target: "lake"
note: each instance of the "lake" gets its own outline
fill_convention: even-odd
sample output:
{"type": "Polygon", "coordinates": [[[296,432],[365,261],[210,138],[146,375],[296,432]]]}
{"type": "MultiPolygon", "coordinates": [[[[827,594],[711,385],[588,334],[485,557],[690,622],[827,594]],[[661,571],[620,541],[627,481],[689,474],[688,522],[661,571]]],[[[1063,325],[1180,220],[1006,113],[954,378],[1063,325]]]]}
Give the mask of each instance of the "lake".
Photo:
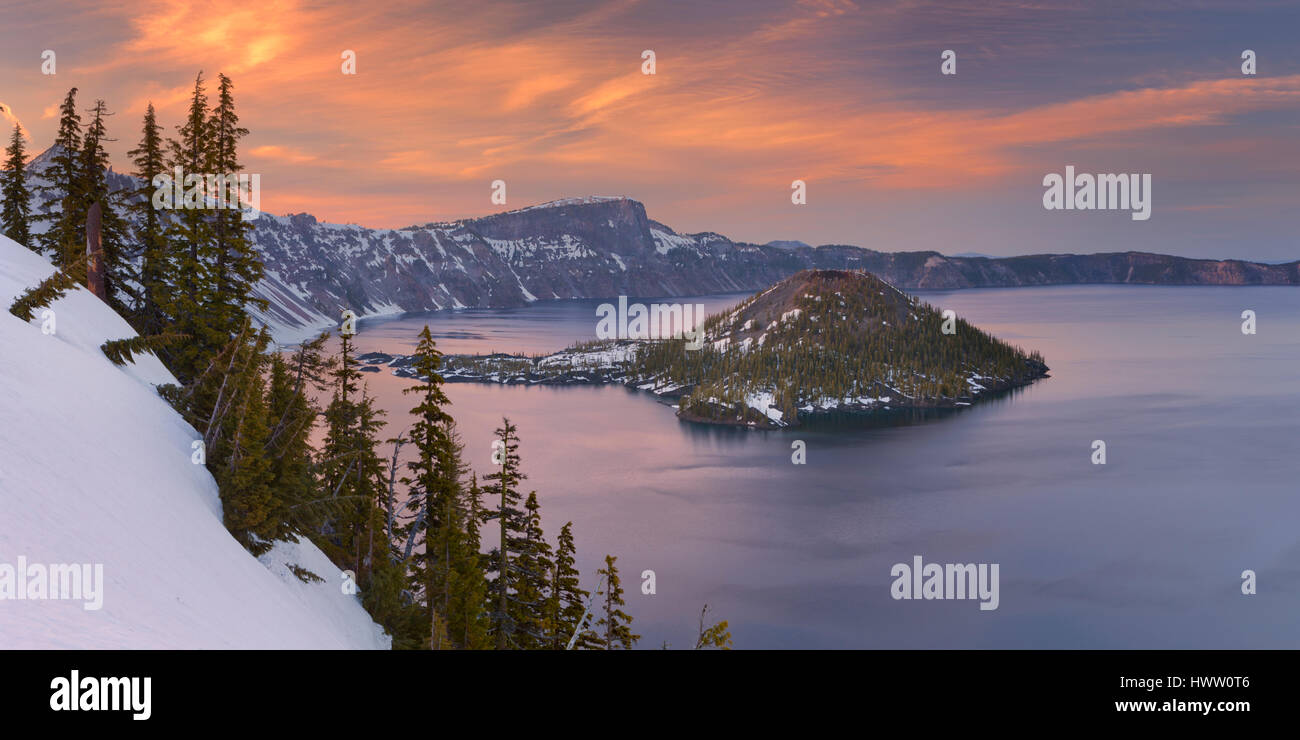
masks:
{"type": "MultiPolygon", "coordinates": [[[[492,431],[507,414],[519,427],[526,490],[537,489],[548,538],[573,520],[584,587],[592,590],[604,554],[616,554],[640,647],[691,647],[702,605],[729,623],[737,648],[1300,648],[1300,392],[1300,290],[1293,288],[1066,286],[918,293],[1009,342],[1043,353],[1052,375],[1020,391],[935,418],[766,432],[683,423],[655,397],[621,387],[511,387],[453,383],[446,387],[471,466],[482,472],[490,467],[492,431]],[[999,564],[999,608],[982,611],[974,600],[894,600],[890,568],[920,555],[926,562],[999,564]],[[1256,311],[1258,334],[1243,335],[1241,312],[1256,311]],[[1242,594],[1242,571],[1256,572],[1258,593],[1242,594]],[[1092,464],[1094,439],[1106,442],[1106,465],[1092,464]],[[656,594],[641,593],[641,573],[654,570],[656,594]],[[790,461],[795,440],[806,442],[806,465],[790,461]]],[[[594,337],[597,301],[552,301],[520,309],[459,311],[361,321],[359,350],[409,353],[426,322],[444,352],[549,352],[594,337]]],[[[387,437],[408,426],[406,381],[385,372],[364,377],[388,415],[387,437]]],[[[671,299],[718,310],[742,300],[743,295],[671,299]]]]}

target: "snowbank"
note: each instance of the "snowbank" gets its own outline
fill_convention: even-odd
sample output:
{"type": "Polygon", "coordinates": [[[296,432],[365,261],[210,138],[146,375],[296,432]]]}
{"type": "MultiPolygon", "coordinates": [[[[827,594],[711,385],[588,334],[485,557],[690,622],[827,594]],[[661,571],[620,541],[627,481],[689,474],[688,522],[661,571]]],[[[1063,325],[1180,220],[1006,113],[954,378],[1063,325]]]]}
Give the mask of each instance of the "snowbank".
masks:
{"type": "Polygon", "coordinates": [[[389,640],[361,607],[357,596],[343,594],[338,571],[312,543],[280,543],[259,561],[244,550],[224,529],[216,484],[204,467],[191,463],[191,443],[198,435],[156,395],[152,385],[175,381],[157,358],[142,355],[134,364],[116,368],[98,349],[104,341],[133,335],[129,325],[85,289],[77,289],[53,304],[55,333],[43,334],[41,316],[26,324],[7,312],[12,298],[54,271],[45,259],[0,236],[0,579],[6,565],[16,569],[20,556],[29,564],[102,564],[102,609],[88,610],[82,600],[5,598],[0,583],[0,649],[29,648],[388,648],[389,640]],[[289,571],[289,562],[314,572],[326,582],[304,584],[289,571]]]}

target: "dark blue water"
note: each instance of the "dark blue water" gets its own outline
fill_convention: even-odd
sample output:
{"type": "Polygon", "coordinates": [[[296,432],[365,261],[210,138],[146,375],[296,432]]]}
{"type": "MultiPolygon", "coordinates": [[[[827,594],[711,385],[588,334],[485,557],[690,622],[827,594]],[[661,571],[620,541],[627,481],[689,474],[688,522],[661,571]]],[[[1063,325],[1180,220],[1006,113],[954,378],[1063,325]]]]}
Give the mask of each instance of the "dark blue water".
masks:
{"type": "MultiPolygon", "coordinates": [[[[448,391],[472,466],[488,468],[492,431],[504,413],[519,425],[527,487],[538,490],[548,535],[573,520],[586,587],[605,553],[617,555],[642,647],[691,646],[701,605],[730,623],[737,647],[1000,647],[1023,648],[1150,647],[1300,647],[1300,289],[1084,286],[921,294],[1008,341],[1043,352],[1052,376],[1018,393],[919,423],[761,432],[686,424],[652,397],[619,387],[513,387],[453,384],[448,391]],[[890,567],[917,555],[932,563],[999,563],[999,609],[981,612],[976,601],[893,600],[890,567]],[[1242,310],[1258,313],[1258,335],[1240,333],[1242,310]],[[643,570],[655,571],[657,594],[644,596],[638,587],[643,570]],[[1242,595],[1241,572],[1257,572],[1258,594],[1242,595]],[[1092,441],[1107,443],[1107,465],[1091,465],[1092,441]],[[791,464],[793,440],[807,443],[807,465],[791,464]]],[[[597,301],[548,302],[523,309],[445,313],[361,323],[361,349],[408,352],[426,322],[447,352],[546,352],[594,336],[597,301]]],[[[387,375],[367,375],[396,432],[411,402],[399,394],[407,382],[387,375]]],[[[743,296],[696,298],[714,312],[743,296]]]]}

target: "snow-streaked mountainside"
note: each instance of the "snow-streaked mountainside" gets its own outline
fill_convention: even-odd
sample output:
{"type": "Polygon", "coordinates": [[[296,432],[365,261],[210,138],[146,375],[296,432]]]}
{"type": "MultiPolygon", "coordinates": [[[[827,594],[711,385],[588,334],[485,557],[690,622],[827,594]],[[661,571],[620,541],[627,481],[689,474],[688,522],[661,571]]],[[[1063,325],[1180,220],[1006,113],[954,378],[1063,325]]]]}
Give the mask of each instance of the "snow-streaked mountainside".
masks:
{"type": "MultiPolygon", "coordinates": [[[[479,218],[386,230],[325,223],[308,214],[277,216],[263,213],[255,221],[254,237],[267,273],[255,292],[272,306],[261,318],[280,342],[293,342],[338,323],[342,310],[350,309],[363,316],[466,307],[515,307],[540,299],[683,296],[758,290],[804,269],[866,269],[905,290],[1087,283],[1193,284],[1300,284],[1300,262],[1273,265],[1236,261],[1197,260],[1135,252],[1088,255],[1038,255],[997,259],[949,257],[933,251],[891,253],[844,245],[809,246],[791,241],[761,245],[736,242],[713,232],[682,234],[648,217],[643,204],[625,197],[592,196],[560,200],[479,218]]],[[[123,191],[140,187],[136,179],[110,172],[109,186],[123,191]]],[[[35,177],[46,170],[53,150],[48,150],[30,163],[35,177]]]]}
{"type": "Polygon", "coordinates": [[[198,434],[155,393],[154,385],[176,381],[153,355],[138,356],[135,363],[117,368],[98,349],[104,341],[134,335],[127,323],[85,289],[78,288],[53,304],[54,333],[42,333],[42,316],[25,323],[6,311],[14,297],[54,272],[47,260],[4,237],[0,239],[0,419],[0,567],[16,568],[20,556],[29,564],[102,564],[102,609],[86,611],[82,601],[0,598],[0,649],[68,648],[388,648],[389,640],[361,607],[358,597],[341,593],[338,569],[311,543],[279,544],[259,560],[243,549],[224,528],[216,484],[204,466],[191,463],[191,443],[198,434]],[[324,577],[325,583],[304,584],[289,571],[290,563],[324,577]]]}

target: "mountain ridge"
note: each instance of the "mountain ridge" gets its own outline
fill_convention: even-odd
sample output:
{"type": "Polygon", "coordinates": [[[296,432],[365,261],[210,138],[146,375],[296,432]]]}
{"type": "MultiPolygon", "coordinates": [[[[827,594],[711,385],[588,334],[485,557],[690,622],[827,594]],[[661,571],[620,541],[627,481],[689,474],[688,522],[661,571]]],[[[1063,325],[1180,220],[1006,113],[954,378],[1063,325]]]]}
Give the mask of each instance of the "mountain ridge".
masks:
{"type": "MultiPolygon", "coordinates": [[[[588,196],[563,199],[480,217],[386,229],[325,223],[306,213],[277,216],[259,212],[253,236],[267,273],[254,292],[271,306],[259,316],[280,342],[292,343],[336,324],[345,308],[363,317],[445,309],[519,307],[537,300],[617,297],[667,297],[755,291],[804,269],[864,269],[905,290],[944,290],[1094,283],[1170,285],[1300,285],[1300,261],[1274,265],[1237,260],[1202,260],[1135,251],[1086,255],[1042,254],[1000,258],[950,257],[936,251],[888,252],[851,245],[750,244],[713,232],[680,233],[647,215],[644,204],[625,196],[588,196]]],[[[140,186],[137,179],[113,171],[109,186],[121,191],[140,186]]],[[[39,179],[48,164],[49,149],[31,161],[32,174],[39,179]]]]}

